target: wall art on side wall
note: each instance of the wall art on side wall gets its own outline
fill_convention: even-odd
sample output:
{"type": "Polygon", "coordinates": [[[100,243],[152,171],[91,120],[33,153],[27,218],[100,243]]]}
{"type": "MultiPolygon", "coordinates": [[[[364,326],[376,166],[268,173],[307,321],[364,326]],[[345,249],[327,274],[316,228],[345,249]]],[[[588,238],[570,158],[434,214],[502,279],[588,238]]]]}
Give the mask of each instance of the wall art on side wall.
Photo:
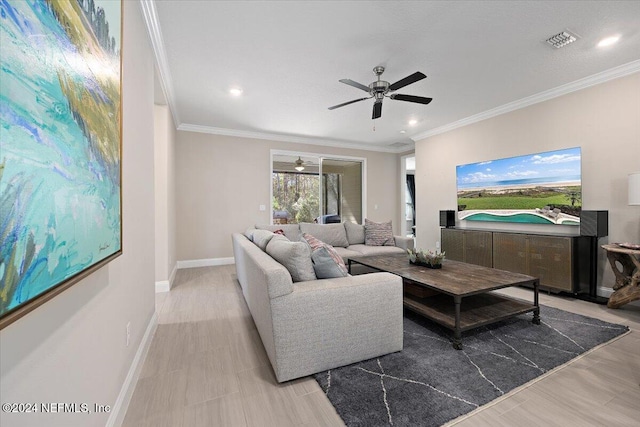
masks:
{"type": "Polygon", "coordinates": [[[457,166],[458,219],[462,220],[561,225],[579,225],[582,202],[581,171],[581,148],[570,148],[559,150],[457,166]]]}
{"type": "Polygon", "coordinates": [[[41,0],[37,1],[13,1],[0,3],[0,139],[0,328],[3,328],[69,287],[122,253],[121,166],[121,68],[122,1],[106,0],[41,0]]]}

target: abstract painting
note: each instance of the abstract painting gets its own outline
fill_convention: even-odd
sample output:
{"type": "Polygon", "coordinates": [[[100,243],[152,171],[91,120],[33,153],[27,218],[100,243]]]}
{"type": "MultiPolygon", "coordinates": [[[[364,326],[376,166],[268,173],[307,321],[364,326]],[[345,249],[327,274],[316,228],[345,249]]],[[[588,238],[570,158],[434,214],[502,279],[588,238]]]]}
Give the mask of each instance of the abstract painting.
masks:
{"type": "Polygon", "coordinates": [[[581,170],[581,149],[577,147],[559,150],[457,166],[458,219],[462,220],[524,223],[579,226],[582,203],[581,170]]]}
{"type": "Polygon", "coordinates": [[[122,253],[121,196],[121,37],[122,1],[106,0],[40,0],[36,1],[0,1],[0,329],[6,326],[53,297],[122,253]]]}

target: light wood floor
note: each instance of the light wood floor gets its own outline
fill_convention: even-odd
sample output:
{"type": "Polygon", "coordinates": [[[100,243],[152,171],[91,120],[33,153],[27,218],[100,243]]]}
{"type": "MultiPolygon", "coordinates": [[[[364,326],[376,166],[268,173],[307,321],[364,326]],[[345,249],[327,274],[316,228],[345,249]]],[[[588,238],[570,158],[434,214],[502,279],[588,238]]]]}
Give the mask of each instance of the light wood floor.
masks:
{"type": "MultiPolygon", "coordinates": [[[[127,412],[123,426],[175,427],[220,426],[338,426],[344,425],[316,382],[309,377],[282,384],[278,384],[245,303],[232,265],[179,270],[172,292],[156,295],[158,326],[127,412]]],[[[609,310],[605,306],[542,294],[540,303],[612,322],[630,325],[632,332],[502,399],[450,424],[467,427],[500,426],[640,426],[640,306],[627,306],[619,310],[609,310]]],[[[531,290],[517,288],[505,292],[524,298],[530,298],[531,290]]]]}

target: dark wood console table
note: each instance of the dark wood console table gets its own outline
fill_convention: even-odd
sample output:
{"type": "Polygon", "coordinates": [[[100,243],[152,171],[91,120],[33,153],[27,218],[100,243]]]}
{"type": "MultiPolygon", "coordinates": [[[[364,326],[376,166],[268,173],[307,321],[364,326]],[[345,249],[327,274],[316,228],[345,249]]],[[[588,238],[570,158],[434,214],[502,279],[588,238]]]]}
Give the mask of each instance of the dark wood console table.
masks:
{"type": "MultiPolygon", "coordinates": [[[[556,293],[565,292],[577,297],[584,295],[596,300],[595,275],[592,268],[593,243],[590,237],[570,234],[557,234],[486,229],[454,228],[443,228],[441,232],[442,250],[446,252],[447,259],[485,266],[538,277],[541,289],[556,293]]],[[[606,300],[597,302],[607,303],[606,300]]]]}
{"type": "Polygon", "coordinates": [[[441,269],[434,269],[410,264],[405,254],[352,257],[348,261],[350,272],[352,263],[360,264],[381,271],[389,272],[402,277],[404,286],[403,301],[405,307],[453,331],[453,346],[458,350],[462,349],[461,332],[500,321],[524,313],[533,312],[533,324],[540,324],[539,309],[538,279],[531,276],[449,260],[445,260],[441,269]],[[531,285],[534,290],[534,299],[533,303],[499,294],[491,291],[518,285],[531,285]]]}

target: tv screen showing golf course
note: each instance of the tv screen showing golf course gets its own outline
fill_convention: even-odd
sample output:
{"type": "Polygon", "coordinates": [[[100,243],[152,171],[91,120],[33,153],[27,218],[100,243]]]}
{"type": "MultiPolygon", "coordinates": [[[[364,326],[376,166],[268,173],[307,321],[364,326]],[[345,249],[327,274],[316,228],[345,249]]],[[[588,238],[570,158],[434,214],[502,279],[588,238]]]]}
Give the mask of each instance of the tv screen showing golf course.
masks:
{"type": "Polygon", "coordinates": [[[458,209],[459,220],[526,223],[531,224],[579,225],[582,201],[581,194],[581,151],[579,147],[456,166],[458,209]]]}

